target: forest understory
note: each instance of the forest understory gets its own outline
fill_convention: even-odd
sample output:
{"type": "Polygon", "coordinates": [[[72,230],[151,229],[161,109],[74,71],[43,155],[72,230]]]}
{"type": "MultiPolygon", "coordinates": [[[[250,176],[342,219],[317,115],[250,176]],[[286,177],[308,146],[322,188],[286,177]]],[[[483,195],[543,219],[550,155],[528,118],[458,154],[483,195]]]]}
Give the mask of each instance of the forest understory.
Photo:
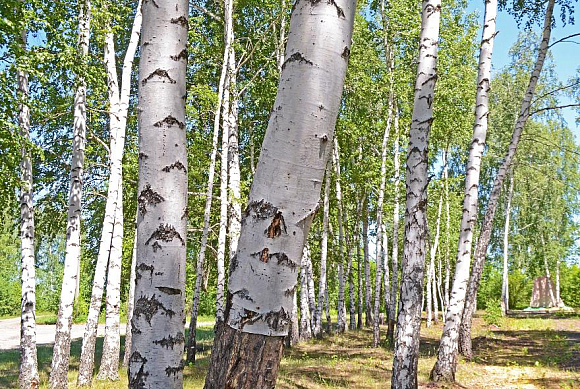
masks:
{"type": "MultiPolygon", "coordinates": [[[[460,357],[455,384],[451,386],[429,382],[429,372],[436,359],[437,346],[443,326],[442,321],[427,328],[423,319],[419,364],[419,388],[580,388],[580,317],[578,313],[567,315],[554,314],[529,317],[509,317],[499,319],[498,325],[486,323],[484,311],[478,311],[474,320],[473,334],[474,354],[473,362],[460,357]]],[[[314,339],[285,350],[276,387],[281,389],[356,388],[383,388],[391,379],[392,353],[384,340],[379,348],[372,348],[372,327],[329,336],[319,340],[314,339]]],[[[198,329],[198,357],[195,365],[187,366],[184,371],[184,388],[203,388],[213,340],[213,328],[205,326],[198,329]]],[[[11,388],[18,377],[18,350],[0,351],[0,388],[11,388]]],[[[52,346],[40,346],[38,350],[39,370],[42,383],[48,382],[52,351],[52,346]]],[[[71,353],[71,367],[69,371],[69,388],[75,388],[81,345],[81,338],[72,342],[71,353]]],[[[93,381],[93,389],[107,389],[127,387],[127,376],[124,371],[119,382],[93,381]]],[[[100,352],[103,339],[98,338],[96,362],[100,361],[100,352]]]]}

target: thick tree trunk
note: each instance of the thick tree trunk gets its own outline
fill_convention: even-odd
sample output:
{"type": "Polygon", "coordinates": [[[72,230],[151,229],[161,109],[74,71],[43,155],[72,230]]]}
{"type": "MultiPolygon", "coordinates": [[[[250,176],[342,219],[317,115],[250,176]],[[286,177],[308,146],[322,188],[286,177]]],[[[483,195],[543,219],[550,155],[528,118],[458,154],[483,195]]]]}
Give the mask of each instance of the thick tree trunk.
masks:
{"type": "MultiPolygon", "coordinates": [[[[545,269],[545,274],[549,281],[548,287],[551,303],[553,307],[557,306],[557,302],[555,297],[555,293],[552,282],[551,277],[549,266],[546,253],[544,251],[543,256],[544,267],[545,269]]],[[[542,246],[545,247],[545,241],[543,235],[541,236],[542,246]]]]}
{"type": "Polygon", "coordinates": [[[460,351],[466,358],[472,358],[471,333],[472,316],[475,311],[477,294],[493,225],[493,221],[499,200],[503,182],[515,156],[518,144],[525,125],[530,115],[530,108],[537,84],[548,50],[551,33],[552,17],[555,0],[549,0],[547,7],[544,23],[543,34],[538,53],[537,59],[524,97],[507,152],[494,180],[493,186],[487,204],[486,211],[474,255],[474,261],[462,318],[460,331],[460,351]]]}
{"type": "Polygon", "coordinates": [[[105,334],[102,357],[99,372],[97,376],[97,380],[108,380],[115,381],[119,380],[119,376],[118,369],[119,365],[120,343],[120,292],[123,236],[123,215],[122,192],[122,184],[120,181],[119,186],[117,204],[115,212],[115,222],[111,247],[107,274],[106,299],[106,313],[105,334]]]}
{"type": "Polygon", "coordinates": [[[419,348],[419,335],[421,319],[421,306],[426,247],[427,222],[428,148],[428,140],[432,119],[434,90],[436,78],[437,45],[441,10],[440,0],[423,0],[423,6],[419,58],[415,88],[414,105],[409,140],[406,169],[406,200],[404,254],[400,292],[401,305],[398,317],[391,387],[400,389],[417,387],[417,379],[419,348]]]}
{"type": "Polygon", "coordinates": [[[400,175],[400,162],[399,157],[400,153],[399,149],[400,135],[398,122],[399,118],[396,103],[394,106],[394,128],[395,132],[394,149],[394,171],[393,224],[392,251],[391,260],[391,282],[390,303],[387,314],[388,318],[387,340],[390,344],[394,344],[394,333],[395,327],[398,301],[397,297],[399,281],[399,267],[398,263],[399,253],[398,249],[399,243],[399,216],[400,210],[399,197],[400,175]]]}
{"type": "Polygon", "coordinates": [[[198,254],[196,268],[196,279],[193,302],[190,321],[188,341],[186,347],[186,363],[194,363],[196,354],[196,340],[197,320],[204,270],[205,254],[209,233],[211,210],[215,172],[216,159],[218,147],[220,115],[226,77],[227,77],[228,67],[229,50],[224,50],[222,66],[218,88],[217,102],[214,117],[212,144],[212,151],[210,157],[210,163],[208,175],[208,184],[206,192],[206,200],[204,210],[204,223],[202,233],[202,237],[198,254]]]}
{"type": "MultiPolygon", "coordinates": [[[[108,261],[111,256],[112,241],[115,227],[121,230],[116,232],[122,236],[123,223],[115,223],[117,203],[122,200],[122,163],[126,125],[128,113],[131,85],[132,67],[139,40],[142,21],[141,0],[137,5],[128,47],[124,57],[120,90],[117,77],[114,36],[111,32],[107,33],[105,38],[104,59],[108,81],[108,91],[110,107],[110,169],[109,185],[98,256],[96,265],[90,304],[83,339],[77,384],[81,386],[90,384],[93,375],[95,346],[97,334],[98,318],[100,313],[108,261]]],[[[123,254],[117,251],[118,256],[123,254]]],[[[113,260],[119,261],[120,257],[113,260]]]]}
{"type": "Polygon", "coordinates": [[[491,69],[491,62],[495,33],[495,21],[497,13],[497,0],[490,0],[485,2],[485,8],[484,25],[480,50],[475,116],[472,141],[466,168],[465,188],[462,217],[454,277],[449,304],[446,310],[445,324],[441,338],[437,361],[431,372],[431,379],[435,381],[454,381],[457,361],[459,329],[465,304],[470,268],[473,236],[477,217],[479,179],[482,159],[488,125],[488,93],[490,89],[491,69]]]}
{"type": "Polygon", "coordinates": [[[124,349],[123,366],[128,367],[129,360],[132,341],[132,328],[131,323],[133,315],[135,298],[136,257],[137,237],[136,229],[135,231],[134,242],[132,252],[131,269],[129,283],[129,291],[127,303],[127,320],[125,338],[124,349]]]}
{"type": "Polygon", "coordinates": [[[275,104],[262,147],[259,161],[249,197],[249,204],[243,216],[242,228],[235,262],[231,267],[225,323],[218,326],[205,388],[274,388],[283,346],[283,338],[287,333],[293,294],[297,285],[297,270],[312,219],[318,204],[323,176],[332,149],[333,133],[340,102],[350,47],[355,7],[354,1],[338,0],[331,3],[298,2],[295,6],[291,20],[286,54],[275,104]]]}
{"type": "MultiPolygon", "coordinates": [[[[23,144],[21,152],[20,226],[21,246],[21,315],[19,389],[37,388],[40,384],[38,370],[36,342],[36,325],[35,321],[36,293],[34,238],[33,178],[32,161],[29,145],[23,144]]],[[[22,139],[26,142],[30,140],[30,110],[27,104],[29,94],[28,73],[18,69],[17,78],[18,88],[17,92],[18,98],[22,100],[19,105],[18,122],[22,139]]],[[[23,30],[21,40],[22,49],[26,51],[27,37],[27,31],[23,30]]]]}
{"type": "MultiPolygon", "coordinates": [[[[73,310],[79,273],[81,248],[80,243],[80,228],[83,172],[85,155],[86,127],[86,83],[83,76],[79,75],[74,102],[73,146],[68,211],[67,219],[66,246],[63,280],[61,291],[50,377],[50,389],[66,388],[68,384],[67,377],[70,354],[70,334],[72,323],[73,310]]],[[[91,15],[91,7],[90,0],[86,0],[80,5],[79,18],[79,54],[84,61],[88,53],[91,15]]]]}
{"type": "Polygon", "coordinates": [[[364,205],[363,216],[362,235],[363,233],[363,248],[365,279],[365,326],[369,327],[373,323],[372,310],[372,306],[371,275],[369,254],[368,235],[368,203],[365,201],[364,205]]]}
{"type": "Polygon", "coordinates": [[[325,295],[326,287],[327,267],[328,237],[329,209],[330,181],[330,160],[325,170],[326,171],[325,176],[323,204],[323,216],[321,244],[320,274],[319,277],[318,302],[315,314],[313,333],[315,337],[322,337],[322,313],[324,306],[325,295]]]}
{"type": "Polygon", "coordinates": [[[503,261],[502,284],[502,294],[501,298],[502,312],[503,315],[507,315],[509,308],[509,270],[508,266],[509,254],[509,230],[511,205],[514,183],[514,175],[512,171],[510,178],[509,190],[506,207],[506,215],[504,228],[503,251],[503,261]]]}
{"type": "Polygon", "coordinates": [[[148,2],[143,3],[143,20],[141,54],[139,74],[139,130],[139,212],[137,232],[137,254],[136,299],[133,320],[133,341],[129,363],[129,388],[183,388],[184,309],[187,226],[187,162],[185,113],[186,77],[187,57],[186,53],[188,4],[186,0],[148,2]]]}
{"type": "Polygon", "coordinates": [[[305,247],[303,251],[300,273],[300,340],[309,340],[312,336],[311,321],[310,316],[309,301],[308,278],[307,262],[309,261],[307,248],[305,247]]]}

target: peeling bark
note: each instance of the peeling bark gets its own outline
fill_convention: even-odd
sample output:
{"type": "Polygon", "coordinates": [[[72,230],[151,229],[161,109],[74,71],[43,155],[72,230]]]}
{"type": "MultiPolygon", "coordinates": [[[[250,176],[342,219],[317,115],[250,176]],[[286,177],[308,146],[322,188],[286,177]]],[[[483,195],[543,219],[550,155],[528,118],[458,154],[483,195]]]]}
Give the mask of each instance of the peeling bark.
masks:
{"type": "Polygon", "coordinates": [[[419,349],[419,335],[421,319],[421,303],[423,292],[423,278],[426,250],[427,219],[428,149],[428,141],[431,124],[433,120],[433,101],[435,82],[437,78],[436,67],[441,5],[440,0],[423,0],[423,6],[419,56],[412,117],[409,140],[406,169],[406,198],[404,255],[400,293],[400,310],[398,316],[391,387],[400,389],[417,387],[417,380],[419,349]]]}

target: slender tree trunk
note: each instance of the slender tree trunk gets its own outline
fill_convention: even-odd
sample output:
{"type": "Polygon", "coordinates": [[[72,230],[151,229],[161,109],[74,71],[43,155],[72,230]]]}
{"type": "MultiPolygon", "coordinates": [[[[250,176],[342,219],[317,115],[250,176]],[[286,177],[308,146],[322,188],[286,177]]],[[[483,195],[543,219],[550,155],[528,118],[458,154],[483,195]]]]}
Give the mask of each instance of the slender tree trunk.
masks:
{"type": "Polygon", "coordinates": [[[332,3],[298,2],[291,17],[286,55],[275,104],[262,147],[259,161],[249,197],[249,204],[244,214],[236,261],[232,265],[228,288],[228,304],[224,323],[218,324],[205,388],[274,388],[283,347],[283,338],[287,333],[293,293],[297,285],[297,270],[312,219],[318,203],[323,175],[332,151],[333,132],[339,107],[349,53],[355,9],[354,1],[338,0],[332,3]]]}
{"type": "Polygon", "coordinates": [[[131,323],[133,315],[134,306],[135,298],[135,292],[136,262],[137,234],[135,229],[135,234],[133,247],[132,251],[131,270],[129,284],[129,291],[127,305],[127,320],[125,337],[124,350],[123,366],[128,367],[129,360],[132,341],[132,327],[131,323]]]}
{"type": "Polygon", "coordinates": [[[306,264],[305,262],[308,291],[308,304],[310,320],[310,325],[312,331],[315,323],[314,318],[316,310],[316,302],[314,281],[314,277],[310,253],[307,242],[305,243],[306,257],[306,264]]]}
{"type": "Polygon", "coordinates": [[[557,307],[563,307],[564,305],[560,295],[560,272],[559,267],[560,269],[560,258],[558,255],[556,262],[556,286],[555,284],[556,292],[556,297],[557,307]]]}
{"type": "Polygon", "coordinates": [[[428,309],[427,320],[427,326],[430,327],[431,317],[429,313],[432,302],[433,310],[433,319],[437,324],[438,318],[438,312],[436,291],[437,291],[435,268],[435,261],[439,245],[440,235],[440,225],[443,202],[443,195],[442,193],[439,199],[436,223],[436,231],[433,244],[430,248],[430,255],[429,274],[428,278],[431,282],[428,285],[427,305],[428,309]]]}
{"type": "Polygon", "coordinates": [[[339,154],[338,140],[334,137],[333,161],[336,177],[336,195],[338,206],[338,214],[337,216],[339,229],[338,242],[339,249],[338,268],[338,287],[339,285],[338,296],[337,323],[337,329],[338,333],[343,333],[346,329],[346,313],[345,292],[346,280],[344,268],[344,235],[345,237],[344,228],[346,225],[346,216],[343,206],[341,185],[340,181],[341,173],[339,154]]]}
{"type": "Polygon", "coordinates": [[[187,215],[187,162],[185,113],[186,77],[187,57],[186,53],[188,4],[186,0],[148,2],[143,3],[143,20],[140,69],[139,74],[139,129],[139,212],[137,232],[137,254],[136,299],[133,320],[133,340],[128,375],[130,388],[183,388],[184,311],[187,215]]]}
{"type": "Polygon", "coordinates": [[[214,118],[212,145],[212,151],[210,157],[210,163],[208,175],[208,181],[204,211],[204,221],[202,233],[202,237],[197,259],[196,272],[196,278],[189,330],[189,335],[186,347],[186,362],[191,363],[195,362],[196,350],[196,338],[197,320],[204,270],[205,254],[209,233],[211,210],[215,172],[216,159],[218,147],[220,115],[224,89],[228,68],[229,50],[224,50],[222,68],[218,88],[217,101],[214,118]]]}
{"type": "Polygon", "coordinates": [[[324,307],[325,293],[326,288],[327,266],[328,236],[329,210],[330,178],[330,164],[328,164],[325,170],[326,171],[325,176],[323,206],[323,219],[321,245],[320,273],[319,278],[318,304],[316,309],[314,322],[313,335],[316,337],[322,337],[322,312],[324,307]]]}
{"type": "MultiPolygon", "coordinates": [[[[50,389],[66,388],[68,384],[67,377],[70,354],[70,335],[80,261],[81,250],[80,245],[80,233],[82,186],[85,153],[86,129],[86,83],[83,76],[79,74],[74,103],[73,149],[71,168],[71,183],[69,195],[68,213],[67,217],[66,248],[63,279],[56,330],[50,378],[50,389]]],[[[84,62],[88,53],[91,12],[90,0],[86,0],[80,5],[79,18],[79,54],[84,62]]]]}
{"type": "MultiPolygon", "coordinates": [[[[34,238],[33,179],[32,160],[29,145],[23,144],[21,150],[20,226],[21,244],[21,315],[19,389],[37,388],[40,384],[38,370],[36,342],[36,325],[35,321],[36,293],[34,238]]],[[[27,100],[29,96],[28,73],[18,69],[17,79],[18,85],[18,98],[22,100],[19,105],[18,122],[22,139],[26,142],[30,140],[30,110],[27,104],[27,100]]],[[[27,31],[23,30],[21,40],[22,50],[27,50],[27,31]]]]}
{"type": "Polygon", "coordinates": [[[502,285],[502,295],[501,299],[502,309],[502,314],[507,315],[509,308],[509,270],[508,266],[509,252],[509,231],[511,204],[512,197],[513,193],[514,181],[514,176],[513,171],[510,180],[509,189],[506,207],[506,215],[504,228],[503,253],[503,262],[502,285]]]}
{"type": "Polygon", "coordinates": [[[293,307],[290,313],[289,327],[290,325],[289,333],[286,337],[286,347],[291,347],[298,343],[300,339],[299,336],[299,325],[298,316],[297,297],[296,288],[294,291],[293,303],[293,307]]]}
{"type": "MultiPolygon", "coordinates": [[[[363,292],[362,273],[362,269],[365,263],[361,263],[361,246],[362,224],[362,222],[360,226],[357,222],[356,228],[358,237],[356,241],[357,268],[358,274],[357,273],[358,291],[358,303],[357,328],[361,330],[363,323],[362,316],[363,318],[363,292]]],[[[362,204],[361,200],[358,205],[359,213],[362,204]]]]}
{"type": "Polygon", "coordinates": [[[450,204],[449,193],[448,170],[448,153],[445,149],[443,160],[444,166],[443,176],[445,183],[445,195],[446,217],[446,240],[445,263],[445,271],[444,296],[443,300],[444,308],[444,317],[446,317],[447,307],[449,306],[450,292],[450,242],[450,204]]]}
{"type": "Polygon", "coordinates": [[[427,315],[426,322],[426,327],[430,327],[432,323],[433,318],[432,303],[432,280],[433,268],[433,264],[430,260],[427,272],[427,279],[425,287],[426,287],[426,311],[427,315]]]}
{"type": "Polygon", "coordinates": [[[555,0],[549,0],[547,7],[544,23],[543,34],[536,62],[530,78],[527,90],[521,105],[520,111],[507,152],[494,180],[493,186],[488,201],[485,215],[474,255],[474,261],[462,318],[460,331],[460,352],[467,358],[472,358],[471,335],[471,329],[472,317],[476,307],[477,292],[483,270],[483,267],[492,230],[493,222],[503,183],[515,155],[520,138],[530,113],[530,108],[540,74],[548,51],[551,32],[552,17],[555,0]]]}
{"type": "Polygon", "coordinates": [[[399,118],[397,107],[395,103],[394,108],[394,127],[395,131],[394,152],[394,196],[393,201],[394,205],[393,216],[393,233],[392,244],[391,267],[391,280],[390,305],[388,309],[388,319],[387,340],[390,344],[394,344],[394,334],[397,310],[397,297],[399,281],[398,275],[399,271],[398,261],[399,255],[398,247],[399,245],[399,216],[400,210],[399,197],[400,175],[399,145],[400,135],[398,122],[399,118]]]}
{"type": "Polygon", "coordinates": [[[437,361],[431,372],[431,379],[435,381],[454,381],[457,364],[459,329],[465,304],[470,268],[473,236],[477,217],[479,179],[482,159],[488,125],[488,93],[490,89],[490,80],[491,62],[495,33],[495,21],[497,13],[497,4],[496,0],[485,1],[485,9],[484,24],[480,49],[475,116],[472,141],[466,168],[465,188],[462,217],[454,277],[449,304],[446,310],[445,324],[441,338],[437,361]]]}
{"type": "MultiPolygon", "coordinates": [[[[90,384],[93,372],[96,337],[108,262],[111,255],[111,251],[114,228],[121,229],[117,234],[122,236],[123,223],[116,224],[115,219],[118,200],[122,201],[122,161],[131,87],[132,67],[139,40],[142,21],[141,0],[137,5],[128,47],[123,62],[121,85],[119,91],[113,33],[109,32],[105,37],[104,60],[107,73],[110,110],[110,170],[109,184],[100,244],[97,259],[89,309],[83,340],[77,385],[82,386],[90,384]]],[[[117,251],[118,256],[123,254],[117,251]]],[[[119,261],[120,257],[113,260],[119,261]]]]}
{"type": "Polygon", "coordinates": [[[303,251],[300,273],[300,340],[309,340],[312,336],[310,313],[309,304],[308,275],[307,264],[308,260],[308,249],[305,247],[303,251]]]}
{"type": "Polygon", "coordinates": [[[325,311],[327,323],[327,332],[330,336],[332,333],[332,321],[330,313],[329,297],[328,292],[328,286],[326,285],[325,287],[324,304],[325,311]]]}
{"type": "MultiPolygon", "coordinates": [[[[380,339],[380,333],[379,329],[380,319],[379,315],[380,311],[381,294],[382,276],[382,270],[384,266],[383,257],[384,259],[383,251],[382,247],[377,247],[376,258],[375,288],[374,300],[373,309],[373,347],[378,347],[380,339]]],[[[380,240],[377,236],[377,241],[382,240],[382,226],[378,228],[377,235],[381,235],[380,240]]]]}
{"type": "MultiPolygon", "coordinates": [[[[548,262],[546,253],[544,251],[543,255],[543,259],[545,271],[546,276],[548,280],[548,287],[550,298],[551,303],[553,307],[557,306],[556,297],[555,299],[555,294],[552,281],[548,262]]],[[[543,248],[544,246],[545,248],[545,242],[542,234],[541,239],[543,248]]]]}
{"type": "Polygon", "coordinates": [[[123,236],[123,215],[122,192],[122,184],[120,181],[119,186],[117,204],[115,212],[115,222],[107,274],[106,313],[105,334],[102,357],[99,372],[97,376],[97,380],[107,380],[116,381],[120,379],[118,371],[120,348],[120,292],[123,236]]]}
{"type": "Polygon", "coordinates": [[[372,310],[372,306],[371,275],[369,255],[368,236],[368,203],[365,201],[363,213],[363,251],[365,271],[365,326],[369,327],[373,323],[372,310]]]}
{"type": "Polygon", "coordinates": [[[384,294],[384,303],[386,315],[385,317],[386,323],[382,324],[388,324],[388,311],[390,303],[390,273],[388,263],[388,236],[386,226],[383,226],[382,230],[383,232],[383,237],[382,241],[384,246],[383,251],[383,272],[384,294]]]}
{"type": "Polygon", "coordinates": [[[409,139],[406,174],[406,198],[404,256],[400,294],[401,305],[398,317],[391,387],[396,388],[417,388],[417,379],[419,348],[419,335],[421,319],[421,306],[426,247],[427,222],[428,140],[432,119],[432,107],[436,77],[437,46],[441,9],[440,0],[423,0],[423,6],[419,58],[415,88],[414,104],[409,139]]]}

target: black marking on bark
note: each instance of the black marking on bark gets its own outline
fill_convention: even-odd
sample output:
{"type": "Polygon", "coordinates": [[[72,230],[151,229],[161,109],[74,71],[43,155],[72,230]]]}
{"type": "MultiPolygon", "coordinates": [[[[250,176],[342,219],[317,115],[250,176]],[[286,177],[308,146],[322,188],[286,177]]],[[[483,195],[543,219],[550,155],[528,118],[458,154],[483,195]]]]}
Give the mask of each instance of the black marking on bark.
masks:
{"type": "Polygon", "coordinates": [[[285,253],[275,253],[270,256],[273,256],[277,258],[277,264],[281,266],[287,266],[291,268],[292,270],[296,270],[297,266],[296,262],[291,261],[285,253]]]}
{"type": "Polygon", "coordinates": [[[138,329],[134,322],[133,317],[131,320],[131,330],[132,334],[140,334],[143,332],[139,329],[138,329]]]}
{"type": "Polygon", "coordinates": [[[168,79],[170,83],[175,84],[176,82],[169,74],[167,70],[161,69],[156,69],[144,79],[142,81],[142,85],[144,85],[151,79],[155,76],[168,79]]]}
{"type": "Polygon", "coordinates": [[[155,314],[161,310],[165,312],[165,314],[171,318],[175,315],[175,312],[170,309],[165,308],[161,302],[157,299],[155,294],[150,298],[142,296],[136,301],[133,315],[137,318],[143,316],[150,326],[151,324],[151,320],[155,314]]]}
{"type": "Polygon", "coordinates": [[[283,215],[281,211],[278,211],[275,215],[269,227],[265,232],[268,238],[274,238],[280,236],[283,230],[285,234],[287,234],[287,230],[283,215]]]}
{"type": "Polygon", "coordinates": [[[180,240],[183,246],[186,243],[174,227],[168,224],[160,224],[160,226],[154,231],[150,237],[145,243],[146,246],[153,240],[159,241],[170,242],[176,238],[180,240]]]}
{"type": "Polygon", "coordinates": [[[157,241],[155,242],[154,242],[152,246],[153,252],[157,252],[160,249],[162,249],[162,247],[157,241]]]}
{"type": "Polygon", "coordinates": [[[189,208],[186,206],[183,213],[181,217],[181,220],[188,218],[189,212],[189,208]]]}
{"type": "Polygon", "coordinates": [[[138,264],[140,265],[136,267],[137,272],[136,273],[136,280],[142,279],[141,278],[141,272],[144,271],[149,271],[150,273],[150,277],[154,276],[153,275],[154,267],[153,265],[146,265],[145,263],[138,264]]]}
{"type": "Polygon", "coordinates": [[[155,206],[165,200],[160,194],[152,190],[150,185],[148,183],[143,191],[140,194],[138,198],[138,207],[141,214],[144,215],[147,213],[147,206],[150,204],[155,206]]]}
{"type": "Polygon", "coordinates": [[[160,276],[164,274],[164,272],[155,272],[155,276],[156,275],[160,276]]]}
{"type": "Polygon", "coordinates": [[[287,64],[291,62],[305,63],[306,64],[310,65],[314,65],[313,62],[305,58],[300,52],[296,52],[286,59],[282,66],[282,70],[284,70],[287,64]]]}
{"type": "Polygon", "coordinates": [[[295,286],[286,290],[285,291],[284,293],[286,297],[294,296],[293,295],[297,288],[297,284],[295,284],[295,286]]]}
{"type": "Polygon", "coordinates": [[[233,293],[232,294],[232,295],[236,295],[241,298],[248,301],[253,302],[255,301],[250,297],[249,292],[247,289],[243,288],[243,289],[237,291],[233,293]]]}
{"type": "Polygon", "coordinates": [[[138,351],[134,351],[131,355],[130,358],[130,362],[145,363],[148,361],[147,358],[143,357],[138,351]]]}
{"type": "Polygon", "coordinates": [[[178,374],[184,369],[184,361],[183,359],[177,367],[168,366],[165,370],[166,375],[169,377],[172,375],[174,376],[174,379],[176,379],[178,374]]]}
{"type": "Polygon", "coordinates": [[[147,159],[148,157],[148,155],[142,152],[140,152],[139,155],[139,159],[147,159]]]}
{"type": "Polygon", "coordinates": [[[260,262],[261,261],[265,263],[269,263],[268,262],[271,257],[269,254],[269,250],[268,248],[264,248],[259,254],[260,258],[260,262]]]}
{"type": "Polygon", "coordinates": [[[178,61],[182,59],[187,61],[188,57],[187,49],[183,49],[178,55],[174,55],[170,56],[171,59],[175,61],[178,61]]]}
{"type": "Polygon", "coordinates": [[[184,335],[182,332],[178,332],[176,336],[174,337],[170,335],[160,340],[154,340],[153,343],[165,347],[173,349],[175,345],[183,344],[185,341],[184,335]]]}
{"type": "MultiPolygon", "coordinates": [[[[256,219],[263,220],[271,218],[275,216],[278,212],[278,208],[263,199],[259,201],[253,201],[249,203],[243,215],[243,220],[251,215],[256,219]]],[[[244,220],[241,222],[244,223],[244,220]]]]}
{"type": "Polygon", "coordinates": [[[239,261],[236,253],[234,255],[230,260],[230,265],[229,270],[231,275],[235,270],[236,270],[239,265],[239,261]]]}
{"type": "Polygon", "coordinates": [[[350,50],[348,46],[345,46],[342,54],[341,55],[342,58],[346,60],[344,61],[348,61],[350,57],[350,50]]]}
{"type": "Polygon", "coordinates": [[[179,161],[176,161],[176,162],[170,165],[166,166],[161,170],[164,172],[169,172],[173,169],[183,170],[184,173],[187,173],[186,166],[185,168],[184,164],[179,161]]]}
{"type": "Polygon", "coordinates": [[[179,24],[185,27],[189,26],[188,25],[188,21],[186,17],[182,15],[183,16],[181,16],[177,18],[173,18],[169,21],[173,24],[179,24]]]}
{"type": "Polygon", "coordinates": [[[240,329],[244,329],[243,328],[247,323],[252,324],[261,318],[261,315],[256,312],[249,310],[244,308],[244,315],[240,321],[239,323],[240,329]]]}
{"type": "Polygon", "coordinates": [[[181,294],[181,290],[179,289],[169,287],[165,287],[161,286],[162,287],[155,287],[160,291],[170,295],[176,295],[181,294]]]}
{"type": "Polygon", "coordinates": [[[140,363],[141,365],[137,373],[133,377],[131,373],[132,368],[129,365],[129,374],[130,378],[128,387],[131,389],[146,389],[146,380],[149,374],[149,373],[144,371],[144,367],[147,361],[147,359],[141,356],[140,352],[134,351],[129,359],[130,365],[133,363],[140,363]]]}
{"type": "Polygon", "coordinates": [[[165,124],[170,125],[168,126],[178,125],[179,129],[184,129],[186,124],[182,122],[177,119],[171,115],[169,115],[162,120],[155,123],[154,122],[154,127],[161,127],[165,124]]]}
{"type": "Polygon", "coordinates": [[[343,10],[335,1],[336,0],[328,0],[327,3],[328,4],[333,5],[336,9],[338,18],[345,18],[345,14],[343,10]]]}
{"type": "Polygon", "coordinates": [[[145,0],[147,1],[151,1],[152,4],[157,8],[159,8],[159,6],[156,2],[155,0],[145,0]]]}
{"type": "Polygon", "coordinates": [[[271,311],[265,314],[264,318],[269,327],[275,331],[277,331],[284,328],[288,325],[289,321],[289,316],[287,312],[282,308],[278,311],[271,311]]]}

